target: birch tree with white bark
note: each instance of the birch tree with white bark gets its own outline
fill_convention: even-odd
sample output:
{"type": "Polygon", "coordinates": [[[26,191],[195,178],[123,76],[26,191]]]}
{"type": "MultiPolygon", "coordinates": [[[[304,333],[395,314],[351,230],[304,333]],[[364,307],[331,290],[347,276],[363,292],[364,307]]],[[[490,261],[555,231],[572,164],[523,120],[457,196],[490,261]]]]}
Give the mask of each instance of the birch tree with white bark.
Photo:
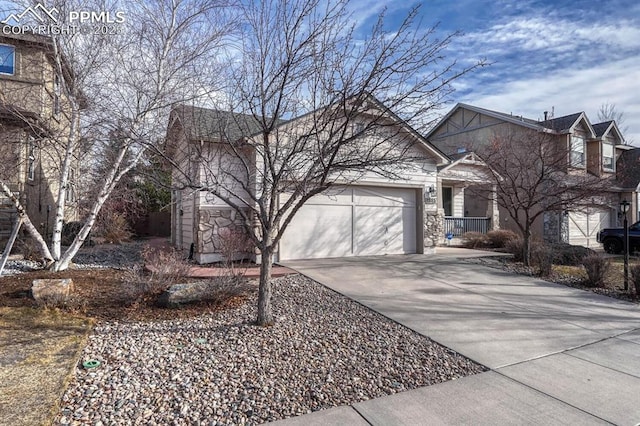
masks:
{"type": "Polygon", "coordinates": [[[121,11],[126,18],[124,23],[110,25],[108,34],[96,33],[92,25],[72,34],[55,35],[48,39],[49,51],[60,96],[60,111],[68,125],[53,129],[46,142],[53,145],[54,158],[49,159],[56,164],[58,189],[55,198],[53,229],[51,236],[43,235],[33,223],[6,181],[0,179],[0,189],[14,203],[26,230],[37,244],[50,269],[58,271],[66,269],[88,236],[102,207],[122,177],[136,166],[146,150],[163,140],[169,110],[174,104],[193,100],[206,93],[207,88],[215,87],[216,55],[229,29],[226,6],[223,2],[200,0],[141,0],[126,3],[86,2],[65,1],[55,5],[62,16],[67,16],[70,10],[121,11]],[[82,226],[70,246],[63,248],[61,240],[68,195],[71,188],[70,176],[78,162],[82,162],[84,185],[89,185],[87,210],[81,218],[82,226]],[[86,181],[91,169],[98,166],[96,159],[107,144],[116,151],[109,165],[92,181],[86,181]]]}

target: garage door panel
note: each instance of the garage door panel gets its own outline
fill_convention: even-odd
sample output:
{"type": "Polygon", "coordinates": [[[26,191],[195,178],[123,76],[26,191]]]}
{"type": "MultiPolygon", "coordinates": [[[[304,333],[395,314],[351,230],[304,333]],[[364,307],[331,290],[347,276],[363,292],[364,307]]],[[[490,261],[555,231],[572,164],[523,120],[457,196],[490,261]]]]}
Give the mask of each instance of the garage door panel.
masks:
{"type": "Polygon", "coordinates": [[[356,206],[356,232],[355,245],[356,255],[370,255],[414,253],[416,249],[415,238],[415,208],[375,207],[356,206]]]}
{"type": "MultiPolygon", "coordinates": [[[[416,237],[416,216],[415,189],[374,187],[336,187],[325,193],[312,197],[296,214],[285,232],[280,244],[280,259],[293,259],[415,253],[417,248],[416,237]]],[[[281,203],[287,198],[281,196],[281,203]]]]}
{"type": "Polygon", "coordinates": [[[600,246],[596,239],[599,230],[610,226],[610,210],[598,210],[585,213],[581,212],[573,212],[569,214],[569,243],[575,245],[582,245],[586,247],[600,246]]]}
{"type": "Polygon", "coordinates": [[[356,205],[375,206],[415,207],[415,191],[410,189],[386,188],[364,189],[358,188],[354,190],[354,201],[356,205]]]}
{"type": "Polygon", "coordinates": [[[352,214],[350,206],[304,205],[298,212],[287,229],[281,243],[281,259],[295,259],[350,256],[352,252],[352,240],[343,236],[352,234],[352,214]]]}

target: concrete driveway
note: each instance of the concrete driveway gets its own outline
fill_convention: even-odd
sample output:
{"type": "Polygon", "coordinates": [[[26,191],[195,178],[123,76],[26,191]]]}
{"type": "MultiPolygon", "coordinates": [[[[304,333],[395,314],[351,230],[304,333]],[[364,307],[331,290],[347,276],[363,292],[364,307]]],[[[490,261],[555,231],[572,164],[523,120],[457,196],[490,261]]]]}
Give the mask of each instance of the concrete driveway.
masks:
{"type": "Polygon", "coordinates": [[[640,309],[637,305],[579,290],[462,261],[463,257],[484,256],[488,253],[461,249],[443,248],[435,255],[420,255],[290,261],[286,265],[418,332],[490,368],[490,372],[366,402],[284,421],[288,424],[438,424],[640,424],[640,309]]]}

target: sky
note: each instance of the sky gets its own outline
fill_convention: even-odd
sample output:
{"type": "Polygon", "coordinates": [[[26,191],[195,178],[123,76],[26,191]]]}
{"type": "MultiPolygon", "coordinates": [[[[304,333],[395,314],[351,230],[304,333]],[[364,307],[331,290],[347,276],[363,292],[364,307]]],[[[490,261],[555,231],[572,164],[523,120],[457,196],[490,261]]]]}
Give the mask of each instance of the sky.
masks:
{"type": "MultiPolygon", "coordinates": [[[[598,112],[603,104],[615,105],[616,111],[624,113],[624,121],[620,127],[626,140],[640,147],[640,0],[572,0],[423,0],[420,10],[420,17],[425,28],[438,24],[438,31],[442,36],[457,31],[463,32],[446,50],[447,60],[455,60],[462,66],[484,58],[491,64],[466,75],[453,83],[456,90],[450,99],[449,108],[459,102],[534,119],[542,119],[545,111],[553,111],[555,118],[584,110],[592,124],[598,122],[598,112]]],[[[349,6],[363,33],[370,29],[380,12],[386,7],[390,30],[397,25],[418,2],[391,0],[349,0],[349,6]]],[[[0,0],[0,10],[15,8],[15,1],[0,0]]]]}
{"type": "MultiPolygon", "coordinates": [[[[625,116],[621,128],[626,140],[640,147],[640,2],[636,0],[614,0],[600,1],[578,0],[569,1],[561,0],[424,0],[420,13],[424,25],[430,27],[438,22],[441,35],[460,30],[463,34],[447,49],[447,58],[465,64],[483,58],[492,64],[457,80],[450,107],[459,102],[534,119],[542,119],[546,110],[558,117],[584,111],[592,124],[599,122],[598,112],[604,103],[611,104],[625,116]]],[[[392,24],[399,21],[413,4],[391,0],[350,0],[350,7],[362,28],[368,28],[385,6],[392,24]]]]}

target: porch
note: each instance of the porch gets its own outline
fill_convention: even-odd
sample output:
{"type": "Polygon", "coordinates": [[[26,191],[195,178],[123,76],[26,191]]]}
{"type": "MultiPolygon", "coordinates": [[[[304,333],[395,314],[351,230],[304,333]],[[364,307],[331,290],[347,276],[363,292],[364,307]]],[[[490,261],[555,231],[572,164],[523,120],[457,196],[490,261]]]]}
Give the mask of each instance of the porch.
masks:
{"type": "Polygon", "coordinates": [[[485,234],[492,229],[491,218],[487,217],[461,217],[445,216],[444,220],[445,236],[451,235],[453,238],[457,238],[468,232],[476,232],[485,234]]]}
{"type": "Polygon", "coordinates": [[[467,232],[478,232],[484,234],[491,230],[499,228],[499,212],[496,200],[496,189],[492,182],[492,176],[488,173],[486,164],[474,154],[468,152],[453,156],[454,162],[439,171],[438,182],[439,202],[444,214],[444,239],[458,238],[467,232]]]}

